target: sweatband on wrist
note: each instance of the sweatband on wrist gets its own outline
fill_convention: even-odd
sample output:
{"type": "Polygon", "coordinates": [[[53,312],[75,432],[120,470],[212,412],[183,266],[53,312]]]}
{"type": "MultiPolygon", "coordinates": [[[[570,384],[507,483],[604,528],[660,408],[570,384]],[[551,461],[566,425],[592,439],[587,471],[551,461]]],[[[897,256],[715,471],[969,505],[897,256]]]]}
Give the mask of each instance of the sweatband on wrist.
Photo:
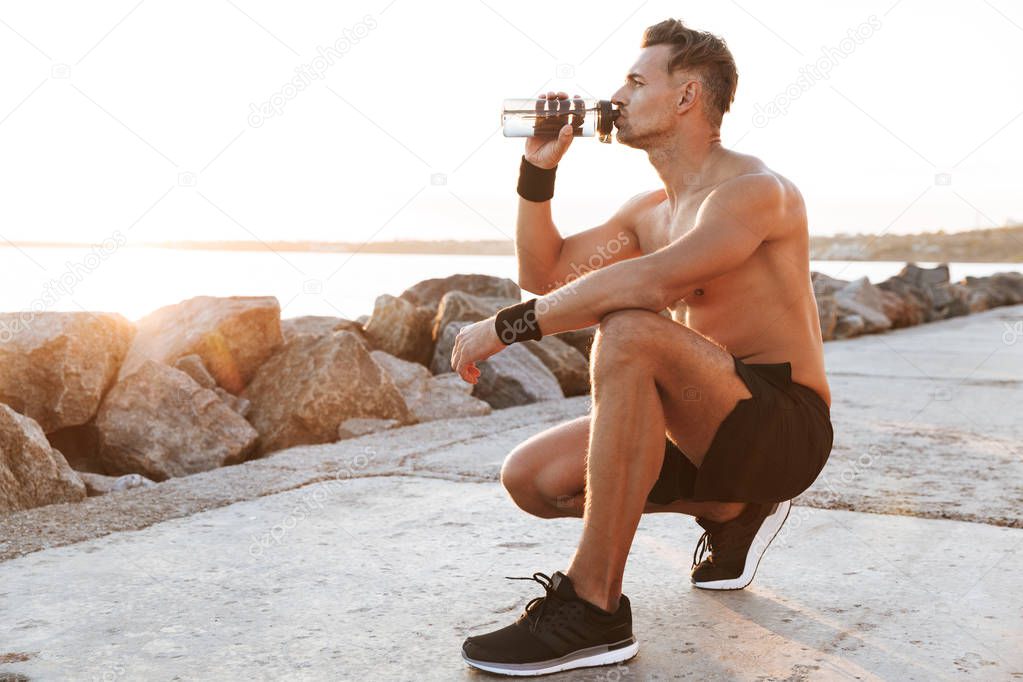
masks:
{"type": "Polygon", "coordinates": [[[521,341],[532,340],[540,340],[542,336],[535,311],[536,297],[524,302],[503,308],[497,312],[495,323],[495,329],[500,340],[506,345],[521,341]]]}
{"type": "Polygon", "coordinates": [[[523,154],[521,161],[517,189],[518,195],[529,201],[542,202],[550,200],[553,196],[556,170],[557,166],[550,169],[541,168],[528,161],[523,154]]]}

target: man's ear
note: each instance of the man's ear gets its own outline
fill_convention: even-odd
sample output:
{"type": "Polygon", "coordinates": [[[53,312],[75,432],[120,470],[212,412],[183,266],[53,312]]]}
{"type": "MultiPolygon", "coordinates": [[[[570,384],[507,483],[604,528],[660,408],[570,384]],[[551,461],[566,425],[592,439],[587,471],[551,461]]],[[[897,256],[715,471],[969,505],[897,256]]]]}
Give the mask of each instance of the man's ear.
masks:
{"type": "Polygon", "coordinates": [[[699,81],[691,80],[684,85],[681,91],[678,99],[677,106],[680,112],[691,108],[701,92],[702,85],[699,81]]]}

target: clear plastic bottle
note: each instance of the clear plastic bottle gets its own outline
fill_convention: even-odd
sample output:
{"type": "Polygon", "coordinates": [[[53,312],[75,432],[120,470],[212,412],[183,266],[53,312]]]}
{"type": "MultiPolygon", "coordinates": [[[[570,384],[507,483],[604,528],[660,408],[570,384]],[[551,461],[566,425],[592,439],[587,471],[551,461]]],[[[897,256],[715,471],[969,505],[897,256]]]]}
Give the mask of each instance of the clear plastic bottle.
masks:
{"type": "Polygon", "coordinates": [[[613,123],[620,113],[609,100],[601,100],[590,98],[547,99],[541,98],[504,99],[502,117],[503,133],[505,137],[556,137],[560,129],[566,124],[572,124],[574,128],[573,136],[596,136],[601,142],[608,143],[612,142],[613,123]]]}

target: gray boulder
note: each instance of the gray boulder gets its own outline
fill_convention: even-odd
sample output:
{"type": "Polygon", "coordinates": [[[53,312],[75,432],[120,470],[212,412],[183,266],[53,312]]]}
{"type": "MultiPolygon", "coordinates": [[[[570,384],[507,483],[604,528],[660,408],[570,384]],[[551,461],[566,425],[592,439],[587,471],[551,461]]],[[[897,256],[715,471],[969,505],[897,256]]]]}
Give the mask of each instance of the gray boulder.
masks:
{"type": "MultiPolygon", "coordinates": [[[[522,343],[514,343],[476,365],[480,370],[480,376],[473,388],[472,395],[486,402],[496,409],[565,397],[557,379],[538,357],[524,347],[522,343]]],[[[459,329],[472,322],[455,321],[448,324],[438,341],[438,351],[445,354],[434,356],[434,366],[439,370],[437,374],[453,373],[450,366],[450,355],[459,329]]]]}
{"type": "Polygon", "coordinates": [[[850,281],[832,277],[823,273],[812,271],[811,278],[815,295],[819,296],[826,295],[832,295],[843,288],[850,283],[850,281]]]}
{"type": "Polygon", "coordinates": [[[968,314],[970,307],[968,287],[959,284],[953,285],[949,280],[949,270],[946,263],[932,268],[923,268],[908,262],[898,274],[878,284],[879,289],[890,291],[902,297],[910,308],[910,318],[926,322],[968,314]]]}
{"type": "Polygon", "coordinates": [[[112,384],[135,333],[134,326],[121,315],[108,313],[70,312],[0,314],[0,401],[34,420],[46,433],[87,423],[95,414],[105,393],[112,384]]]}
{"type": "Polygon", "coordinates": [[[863,334],[866,324],[863,318],[857,314],[845,314],[838,318],[834,331],[834,339],[841,339],[849,338],[863,334]]]}
{"type": "Polygon", "coordinates": [[[599,325],[591,325],[591,326],[575,330],[563,331],[552,336],[567,343],[578,350],[585,358],[589,359],[594,339],[599,325]]]}
{"type": "Polygon", "coordinates": [[[586,357],[575,348],[559,338],[555,336],[544,336],[538,341],[526,341],[521,343],[527,350],[535,355],[556,377],[566,397],[588,394],[590,390],[589,363],[586,357]]]}
{"type": "Polygon", "coordinates": [[[489,404],[472,396],[473,385],[464,381],[452,372],[433,376],[428,369],[419,364],[405,361],[377,349],[370,354],[378,365],[387,372],[404,399],[415,420],[420,423],[440,419],[488,415],[492,410],[489,404]]]}
{"type": "Polygon", "coordinates": [[[962,283],[966,290],[967,304],[970,310],[974,312],[1002,306],[1023,303],[1023,273],[1017,272],[1002,272],[986,277],[979,277],[967,276],[962,283]]]}
{"type": "Polygon", "coordinates": [[[156,481],[200,472],[243,461],[255,446],[257,433],[245,419],[229,408],[214,391],[203,387],[182,371],[153,360],[146,360],[107,394],[96,417],[96,426],[99,436],[99,456],[106,474],[116,475],[138,473],[156,481]]]}
{"type": "Polygon", "coordinates": [[[861,333],[874,333],[890,329],[892,325],[891,320],[884,313],[884,301],[880,290],[869,282],[865,276],[851,282],[835,293],[834,297],[838,307],[839,316],[857,315],[864,321],[861,333]]]}
{"type": "Polygon", "coordinates": [[[258,453],[262,455],[297,445],[337,441],[339,425],[346,420],[358,417],[394,419],[404,424],[414,421],[402,397],[387,374],[373,359],[353,333],[340,330],[328,336],[303,338],[289,344],[264,363],[242,396],[252,402],[248,418],[260,434],[258,453]]]}
{"type": "Polygon", "coordinates": [[[85,485],[77,474],[70,467],[60,452],[51,447],[40,425],[31,418],[21,414],[5,404],[0,404],[0,513],[4,513],[57,503],[80,501],[86,497],[85,485]]]}
{"type": "Polygon", "coordinates": [[[363,325],[359,322],[331,316],[302,316],[291,318],[281,319],[281,329],[284,342],[288,343],[304,336],[312,336],[317,337],[331,334],[336,331],[349,331],[355,334],[369,349],[369,345],[364,335],[363,325]]]}
{"type": "Polygon", "coordinates": [[[426,365],[433,354],[433,341],[431,335],[432,310],[420,307],[403,299],[381,294],[375,301],[373,313],[365,326],[365,334],[373,349],[378,349],[405,360],[426,365]]]}
{"type": "Polygon", "coordinates": [[[437,339],[450,322],[459,321],[480,321],[495,315],[500,309],[519,303],[518,299],[478,296],[459,291],[451,291],[443,296],[439,303],[437,312],[433,322],[431,333],[433,340],[437,339]]]}
{"type": "Polygon", "coordinates": [[[516,302],[521,301],[521,291],[518,285],[510,279],[478,274],[457,274],[447,277],[424,280],[405,290],[399,297],[417,305],[436,309],[444,295],[451,291],[459,291],[476,296],[512,299],[516,302]]]}

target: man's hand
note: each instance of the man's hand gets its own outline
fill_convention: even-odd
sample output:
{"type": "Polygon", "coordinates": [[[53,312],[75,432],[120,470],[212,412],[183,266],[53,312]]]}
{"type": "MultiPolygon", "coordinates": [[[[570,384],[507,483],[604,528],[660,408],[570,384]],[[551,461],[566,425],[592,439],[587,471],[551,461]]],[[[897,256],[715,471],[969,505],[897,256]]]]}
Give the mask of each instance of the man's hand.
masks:
{"type": "MultiPolygon", "coordinates": [[[[564,116],[565,124],[560,127],[557,137],[553,138],[534,135],[526,138],[524,155],[527,161],[541,168],[550,169],[557,166],[573,141],[573,126],[568,122],[570,114],[564,116]]],[[[567,93],[550,91],[546,95],[540,94],[538,99],[555,100],[561,102],[568,99],[567,93]]]]}
{"type": "Polygon", "coordinates": [[[498,337],[495,327],[496,316],[462,327],[457,334],[451,357],[451,368],[459,374],[464,381],[474,384],[478,381],[481,371],[475,363],[482,361],[495,354],[507,347],[498,337]]]}

